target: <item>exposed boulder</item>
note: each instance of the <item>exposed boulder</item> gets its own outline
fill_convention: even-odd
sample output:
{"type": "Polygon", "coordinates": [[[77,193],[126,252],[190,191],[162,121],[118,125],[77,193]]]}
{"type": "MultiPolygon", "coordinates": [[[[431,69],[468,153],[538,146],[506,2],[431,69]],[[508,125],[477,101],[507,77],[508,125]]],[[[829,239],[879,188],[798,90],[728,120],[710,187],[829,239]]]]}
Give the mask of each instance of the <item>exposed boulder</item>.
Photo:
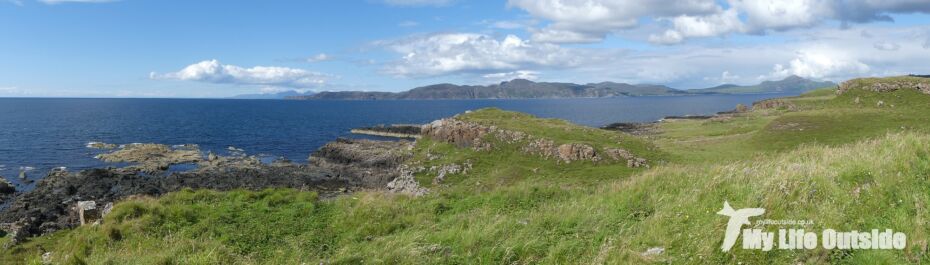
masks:
{"type": "Polygon", "coordinates": [[[439,166],[434,166],[429,169],[429,171],[437,173],[437,175],[433,180],[434,185],[440,184],[444,181],[446,176],[452,174],[466,174],[470,171],[472,167],[472,163],[469,161],[467,161],[461,165],[457,164],[451,164],[439,166]]]}
{"type": "Polygon", "coordinates": [[[557,149],[559,158],[564,162],[568,163],[572,161],[583,160],[597,161],[601,159],[596,154],[594,148],[589,145],[583,144],[573,143],[571,144],[564,144],[560,145],[557,149]]]}
{"type": "MultiPolygon", "coordinates": [[[[4,177],[0,176],[0,196],[8,195],[14,193],[16,190],[14,185],[4,178],[4,177]]],[[[1,202],[3,200],[1,199],[0,199],[1,202]]]]}
{"type": "Polygon", "coordinates": [[[413,171],[404,167],[399,169],[400,173],[398,176],[386,184],[386,189],[393,192],[407,194],[415,196],[420,196],[429,193],[427,189],[421,187],[414,177],[413,175],[413,171]]]}
{"type": "Polygon", "coordinates": [[[438,120],[422,126],[421,131],[422,135],[435,139],[441,140],[455,145],[461,147],[469,147],[478,150],[485,150],[490,148],[490,144],[483,142],[484,137],[491,131],[490,128],[476,123],[457,120],[457,119],[450,118],[438,120]]]}

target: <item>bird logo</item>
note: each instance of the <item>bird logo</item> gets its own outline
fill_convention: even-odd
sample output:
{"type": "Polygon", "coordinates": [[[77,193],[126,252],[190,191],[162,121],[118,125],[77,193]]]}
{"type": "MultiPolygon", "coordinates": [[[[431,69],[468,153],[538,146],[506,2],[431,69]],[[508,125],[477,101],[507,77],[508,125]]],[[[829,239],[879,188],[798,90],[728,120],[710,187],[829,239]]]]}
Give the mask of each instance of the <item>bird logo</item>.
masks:
{"type": "Polygon", "coordinates": [[[731,207],[727,201],[724,201],[723,209],[716,213],[718,214],[730,217],[727,226],[724,241],[721,247],[723,252],[728,252],[734,245],[741,231],[742,225],[750,225],[749,217],[759,216],[765,213],[765,209],[761,208],[747,208],[736,210],[731,207]]]}

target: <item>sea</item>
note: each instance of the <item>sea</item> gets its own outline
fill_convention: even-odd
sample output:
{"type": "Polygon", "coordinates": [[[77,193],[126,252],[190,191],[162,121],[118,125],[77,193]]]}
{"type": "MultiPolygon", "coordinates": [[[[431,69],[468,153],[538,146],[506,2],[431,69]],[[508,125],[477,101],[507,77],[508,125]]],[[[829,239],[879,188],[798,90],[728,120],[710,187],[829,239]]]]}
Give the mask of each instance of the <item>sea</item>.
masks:
{"type": "Polygon", "coordinates": [[[528,113],[541,117],[564,119],[578,124],[597,127],[617,122],[647,122],[678,115],[707,115],[732,109],[738,104],[749,105],[755,101],[789,95],[783,94],[653,96],[633,97],[560,99],[480,100],[331,101],[208,99],[99,99],[45,98],[0,98],[0,174],[20,188],[28,190],[51,169],[61,167],[73,170],[111,166],[93,157],[103,151],[86,147],[89,142],[101,142],[117,144],[142,143],[159,143],[171,145],[196,144],[205,152],[224,154],[232,147],[260,157],[264,161],[284,158],[297,162],[306,161],[310,154],[326,143],[339,137],[372,138],[349,133],[352,128],[396,124],[421,124],[467,111],[491,107],[528,113]],[[26,172],[26,180],[19,179],[20,172],[26,172]]]}

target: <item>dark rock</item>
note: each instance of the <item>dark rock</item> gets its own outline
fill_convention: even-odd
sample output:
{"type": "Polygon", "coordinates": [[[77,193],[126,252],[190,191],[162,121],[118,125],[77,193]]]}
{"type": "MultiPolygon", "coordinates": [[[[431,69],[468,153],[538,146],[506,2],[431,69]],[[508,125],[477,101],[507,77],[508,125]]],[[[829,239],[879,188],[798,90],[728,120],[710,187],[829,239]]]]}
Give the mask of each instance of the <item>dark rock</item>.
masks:
{"type": "Polygon", "coordinates": [[[340,139],[325,145],[309,157],[310,165],[332,172],[337,177],[351,182],[351,186],[366,188],[382,188],[402,174],[400,168],[403,163],[412,156],[413,142],[403,141],[379,141],[365,140],[340,139]]]}
{"type": "Polygon", "coordinates": [[[0,176],[0,196],[7,195],[11,194],[15,192],[15,186],[4,178],[4,177],[0,176]]]}
{"type": "Polygon", "coordinates": [[[414,138],[419,136],[421,132],[421,125],[412,125],[396,124],[388,126],[381,125],[370,127],[365,127],[354,129],[353,128],[352,133],[384,136],[391,137],[410,138],[414,138]]]}
{"type": "Polygon", "coordinates": [[[601,129],[619,131],[627,133],[634,135],[651,135],[657,133],[657,123],[614,123],[601,127],[601,129]]]}
{"type": "Polygon", "coordinates": [[[187,188],[199,189],[226,190],[240,189],[259,190],[267,188],[290,188],[319,191],[323,196],[330,196],[353,182],[342,178],[334,177],[327,171],[305,165],[289,164],[255,165],[250,162],[233,162],[227,161],[224,167],[208,167],[190,172],[173,173],[167,176],[155,177],[129,170],[117,169],[93,169],[72,173],[60,170],[54,170],[38,182],[34,190],[19,194],[13,199],[9,206],[0,212],[0,229],[19,236],[34,236],[79,225],[79,219],[74,207],[78,201],[93,201],[100,205],[137,195],[155,196],[187,188]]]}

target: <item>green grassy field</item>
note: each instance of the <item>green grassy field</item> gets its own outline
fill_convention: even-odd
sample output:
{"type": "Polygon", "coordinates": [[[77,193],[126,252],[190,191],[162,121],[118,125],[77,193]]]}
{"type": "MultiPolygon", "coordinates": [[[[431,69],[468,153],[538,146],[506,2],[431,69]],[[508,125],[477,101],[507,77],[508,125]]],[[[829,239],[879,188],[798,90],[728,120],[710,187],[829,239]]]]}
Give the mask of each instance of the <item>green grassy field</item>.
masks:
{"type": "Polygon", "coordinates": [[[418,140],[410,164],[425,167],[469,163],[474,167],[466,174],[452,174],[440,183],[433,183],[434,173],[418,173],[417,180],[432,191],[427,196],[413,197],[376,191],[361,192],[323,201],[315,193],[283,190],[217,192],[188,190],[157,198],[135,198],[119,203],[100,225],[57,232],[0,252],[0,264],[40,263],[42,253],[51,252],[53,262],[68,264],[462,264],[631,264],[648,263],[705,264],[727,263],[740,264],[892,264],[929,262],[930,196],[930,96],[911,91],[880,93],[854,91],[838,96],[827,88],[784,100],[796,105],[796,110],[758,110],[723,119],[667,121],[659,125],[660,134],[643,138],[490,108],[462,115],[461,119],[527,133],[562,143],[586,143],[597,148],[622,147],[650,160],[651,168],[630,169],[623,163],[561,163],[522,153],[518,145],[498,145],[492,152],[464,149],[429,139],[418,140]],[[767,209],[764,219],[814,220],[808,230],[889,228],[908,234],[906,250],[852,251],[828,250],[760,252],[738,249],[725,253],[720,250],[727,218],[716,214],[726,199],[736,208],[759,207],[767,209]],[[662,254],[644,255],[649,248],[665,248],[662,254]]]}

